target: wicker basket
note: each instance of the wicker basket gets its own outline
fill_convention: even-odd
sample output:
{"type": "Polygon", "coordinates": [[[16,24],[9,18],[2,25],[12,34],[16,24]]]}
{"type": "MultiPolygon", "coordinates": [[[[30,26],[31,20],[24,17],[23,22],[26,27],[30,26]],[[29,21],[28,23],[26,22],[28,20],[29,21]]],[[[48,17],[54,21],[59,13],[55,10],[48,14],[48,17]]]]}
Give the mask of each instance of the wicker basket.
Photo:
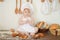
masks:
{"type": "Polygon", "coordinates": [[[59,25],[54,27],[56,27],[56,29],[54,29],[52,28],[53,26],[50,27],[49,30],[51,34],[53,34],[53,35],[60,35],[60,25],[57,24],[53,24],[53,25],[59,25]],[[52,29],[51,28],[52,28],[52,29]]]}

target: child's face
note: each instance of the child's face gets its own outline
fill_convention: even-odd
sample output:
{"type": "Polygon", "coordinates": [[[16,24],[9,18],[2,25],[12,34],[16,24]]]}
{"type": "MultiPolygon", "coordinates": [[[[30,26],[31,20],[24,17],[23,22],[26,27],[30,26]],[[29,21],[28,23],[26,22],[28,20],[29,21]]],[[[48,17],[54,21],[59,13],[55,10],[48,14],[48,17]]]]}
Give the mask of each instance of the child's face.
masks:
{"type": "Polygon", "coordinates": [[[26,8],[25,8],[23,12],[24,15],[29,16],[30,14],[30,9],[26,8]]]}

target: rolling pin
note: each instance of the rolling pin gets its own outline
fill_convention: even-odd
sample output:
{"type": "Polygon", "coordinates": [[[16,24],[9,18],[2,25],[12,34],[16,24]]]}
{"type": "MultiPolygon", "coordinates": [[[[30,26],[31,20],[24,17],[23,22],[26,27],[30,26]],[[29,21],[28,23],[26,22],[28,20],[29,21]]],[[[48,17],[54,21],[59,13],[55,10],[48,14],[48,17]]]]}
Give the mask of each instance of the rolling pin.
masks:
{"type": "Polygon", "coordinates": [[[16,0],[16,7],[15,12],[16,14],[19,13],[18,6],[18,0],[16,0]]]}

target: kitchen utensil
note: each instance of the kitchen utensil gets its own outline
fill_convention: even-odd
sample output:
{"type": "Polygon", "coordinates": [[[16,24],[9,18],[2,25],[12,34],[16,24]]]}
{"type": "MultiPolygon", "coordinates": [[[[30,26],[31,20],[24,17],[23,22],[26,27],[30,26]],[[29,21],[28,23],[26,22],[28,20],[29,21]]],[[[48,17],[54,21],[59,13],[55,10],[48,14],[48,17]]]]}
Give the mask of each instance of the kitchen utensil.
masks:
{"type": "Polygon", "coordinates": [[[29,2],[29,0],[26,1],[29,2]]]}
{"type": "Polygon", "coordinates": [[[41,0],[42,3],[46,1],[45,0],[41,0]]]}
{"type": "Polygon", "coordinates": [[[19,13],[18,6],[18,0],[16,0],[16,7],[15,12],[16,14],[19,13]]]}
{"type": "Polygon", "coordinates": [[[60,0],[59,0],[59,4],[60,2],[60,0]]]}
{"type": "Polygon", "coordinates": [[[20,4],[19,13],[21,14],[22,13],[21,8],[22,4],[22,0],[20,0],[20,4]]]}
{"type": "Polygon", "coordinates": [[[31,0],[31,3],[33,3],[33,0],[31,0]]]}
{"type": "Polygon", "coordinates": [[[50,3],[52,3],[52,0],[49,0],[50,3]]]}

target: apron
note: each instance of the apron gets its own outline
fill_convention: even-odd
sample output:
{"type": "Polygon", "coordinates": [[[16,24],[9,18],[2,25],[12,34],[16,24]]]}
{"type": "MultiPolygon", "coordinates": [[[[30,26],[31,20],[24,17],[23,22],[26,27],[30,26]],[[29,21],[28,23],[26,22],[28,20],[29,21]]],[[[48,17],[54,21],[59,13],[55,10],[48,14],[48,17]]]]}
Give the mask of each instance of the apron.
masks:
{"type": "MultiPolygon", "coordinates": [[[[38,30],[38,28],[33,26],[28,23],[25,24],[21,25],[19,25],[19,28],[18,26],[17,31],[24,33],[32,33],[33,34],[37,32],[38,30]]],[[[32,19],[29,17],[25,18],[23,18],[23,21],[27,21],[32,19]]]]}

